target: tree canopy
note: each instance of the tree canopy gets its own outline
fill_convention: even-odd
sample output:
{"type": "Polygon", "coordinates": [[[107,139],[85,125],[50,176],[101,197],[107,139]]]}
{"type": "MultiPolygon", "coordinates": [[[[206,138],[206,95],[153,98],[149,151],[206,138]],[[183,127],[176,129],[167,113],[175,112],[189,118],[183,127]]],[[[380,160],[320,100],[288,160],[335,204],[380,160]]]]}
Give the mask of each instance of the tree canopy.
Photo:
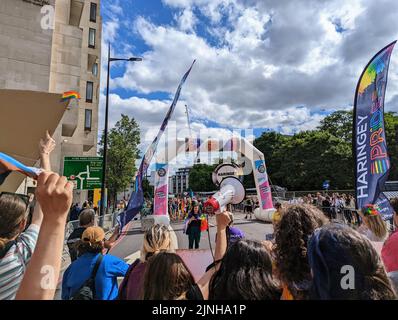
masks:
{"type": "MultiPolygon", "coordinates": [[[[114,200],[118,192],[125,190],[131,183],[137,169],[136,170],[135,162],[139,155],[138,146],[140,142],[140,129],[135,119],[122,114],[120,120],[116,123],[115,127],[110,130],[108,134],[107,173],[107,186],[110,200],[114,200]]],[[[99,153],[103,156],[104,135],[103,133],[100,143],[100,148],[99,153]]]]}
{"type": "MultiPolygon", "coordinates": [[[[298,133],[291,136],[284,135],[274,132],[266,132],[254,141],[254,145],[264,154],[270,179],[274,185],[279,185],[292,190],[318,190],[322,188],[323,181],[330,180],[330,189],[354,189],[354,164],[352,148],[353,111],[336,111],[323,119],[317,129],[298,133]]],[[[385,125],[388,148],[392,166],[389,179],[398,179],[398,149],[397,145],[398,119],[394,112],[385,113],[385,125]]],[[[252,181],[252,177],[247,177],[246,181],[252,181]]]]}

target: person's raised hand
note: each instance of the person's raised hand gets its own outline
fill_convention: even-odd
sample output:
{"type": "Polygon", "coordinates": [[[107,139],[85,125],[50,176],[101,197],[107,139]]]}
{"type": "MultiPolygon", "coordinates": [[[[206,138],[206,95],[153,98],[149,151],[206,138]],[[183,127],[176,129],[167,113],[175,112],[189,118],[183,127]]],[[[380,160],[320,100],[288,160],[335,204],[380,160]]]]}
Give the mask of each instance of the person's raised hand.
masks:
{"type": "Polygon", "coordinates": [[[54,149],[56,145],[55,141],[50,135],[48,131],[46,131],[46,136],[45,138],[40,140],[39,149],[40,153],[49,155],[54,149]]]}
{"type": "Polygon", "coordinates": [[[43,211],[43,219],[48,221],[65,223],[68,214],[73,200],[73,184],[67,181],[66,177],[61,177],[57,174],[52,172],[44,172],[39,175],[36,192],[37,199],[43,211]]]}
{"type": "Polygon", "coordinates": [[[232,221],[231,216],[232,218],[232,213],[228,212],[229,211],[225,211],[215,215],[216,219],[217,227],[219,229],[223,229],[227,227],[232,221]]]}

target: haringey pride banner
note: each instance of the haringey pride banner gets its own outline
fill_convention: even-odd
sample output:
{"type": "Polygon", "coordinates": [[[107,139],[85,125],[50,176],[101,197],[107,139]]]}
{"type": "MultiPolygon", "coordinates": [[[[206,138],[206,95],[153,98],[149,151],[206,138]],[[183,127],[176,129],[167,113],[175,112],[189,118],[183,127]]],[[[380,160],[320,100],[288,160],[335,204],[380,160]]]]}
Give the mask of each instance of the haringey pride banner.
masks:
{"type": "Polygon", "coordinates": [[[357,209],[361,209],[368,204],[375,204],[379,205],[382,216],[386,220],[391,218],[393,213],[391,206],[381,190],[388,176],[390,168],[390,162],[388,154],[387,147],[384,123],[384,101],[388,75],[388,71],[391,54],[396,41],[390,44],[378,52],[370,61],[364,70],[359,80],[356,91],[354,106],[353,141],[353,150],[355,158],[355,177],[356,203],[357,209]]]}
{"type": "Polygon", "coordinates": [[[144,200],[143,187],[143,177],[147,171],[160,139],[164,132],[173,113],[179,98],[183,84],[184,84],[196,60],[194,60],[192,64],[188,70],[184,75],[178,87],[172,103],[168,111],[157,135],[149,147],[145,154],[143,158],[136,176],[135,185],[135,191],[131,195],[127,208],[124,212],[120,214],[118,218],[119,222],[119,225],[121,229],[135,217],[140,211],[143,205],[144,200]]]}

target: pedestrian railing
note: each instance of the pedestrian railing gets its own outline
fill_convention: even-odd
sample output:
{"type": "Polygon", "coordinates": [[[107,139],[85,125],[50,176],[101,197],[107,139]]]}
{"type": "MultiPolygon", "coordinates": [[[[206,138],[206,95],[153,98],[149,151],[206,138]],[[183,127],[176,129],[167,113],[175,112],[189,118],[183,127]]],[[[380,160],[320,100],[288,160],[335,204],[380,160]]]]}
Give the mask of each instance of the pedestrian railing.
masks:
{"type": "MultiPolygon", "coordinates": [[[[95,225],[99,225],[100,226],[104,229],[105,233],[109,233],[112,232],[117,223],[117,217],[119,213],[120,212],[115,212],[113,213],[107,214],[103,216],[95,216],[95,225]]],[[[63,258],[65,261],[65,255],[69,255],[69,251],[67,247],[67,240],[71,234],[75,229],[79,228],[79,220],[72,220],[74,221],[69,221],[66,225],[65,231],[64,250],[63,258]]]]}

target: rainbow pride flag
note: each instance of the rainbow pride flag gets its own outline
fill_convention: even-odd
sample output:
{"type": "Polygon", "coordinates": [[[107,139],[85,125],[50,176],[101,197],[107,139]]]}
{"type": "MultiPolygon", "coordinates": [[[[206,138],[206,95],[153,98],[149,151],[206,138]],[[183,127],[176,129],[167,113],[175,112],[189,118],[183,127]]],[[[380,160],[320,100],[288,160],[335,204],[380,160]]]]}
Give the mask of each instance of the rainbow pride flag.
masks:
{"type": "Polygon", "coordinates": [[[75,91],[66,91],[68,92],[64,92],[62,96],[62,101],[66,101],[74,98],[75,99],[80,99],[81,97],[79,93],[75,91]]]}
{"type": "Polygon", "coordinates": [[[36,180],[41,171],[39,168],[30,167],[26,166],[20,162],[13,158],[5,154],[0,152],[0,185],[4,182],[7,177],[12,171],[16,171],[26,175],[36,180]]]}

